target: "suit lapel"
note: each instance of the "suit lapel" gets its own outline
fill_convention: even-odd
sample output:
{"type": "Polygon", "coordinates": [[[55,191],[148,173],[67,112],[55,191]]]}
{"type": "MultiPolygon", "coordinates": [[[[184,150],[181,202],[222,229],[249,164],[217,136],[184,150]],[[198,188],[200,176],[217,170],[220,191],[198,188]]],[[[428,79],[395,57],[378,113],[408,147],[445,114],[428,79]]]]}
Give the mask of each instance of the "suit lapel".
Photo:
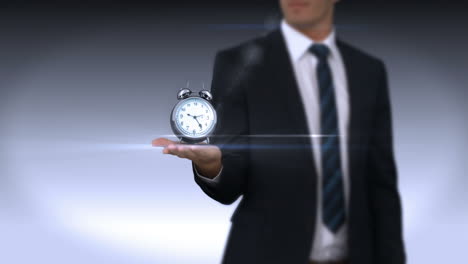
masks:
{"type": "Polygon", "coordinates": [[[359,97],[360,91],[361,75],[360,71],[359,62],[354,59],[353,52],[341,41],[337,39],[337,45],[339,49],[342,56],[346,73],[348,90],[349,98],[349,106],[350,111],[348,137],[348,158],[350,162],[350,174],[352,179],[353,171],[353,166],[356,155],[353,155],[354,148],[357,146],[359,135],[359,119],[361,116],[359,107],[361,103],[359,97]]]}
{"type": "Polygon", "coordinates": [[[362,153],[359,150],[362,143],[361,139],[362,133],[361,129],[363,116],[367,114],[362,108],[363,100],[359,97],[363,94],[362,87],[365,83],[366,76],[363,72],[359,59],[355,57],[355,52],[345,44],[338,40],[337,44],[344,61],[348,84],[348,88],[350,108],[350,121],[348,135],[348,149],[349,171],[349,189],[350,191],[348,207],[348,243],[350,255],[358,251],[356,243],[352,243],[360,235],[355,233],[355,222],[359,221],[355,210],[351,209],[363,206],[357,202],[361,200],[357,197],[360,195],[358,187],[364,185],[359,181],[362,181],[358,165],[359,153],[362,153]]]}
{"type": "MultiPolygon", "coordinates": [[[[312,147],[312,142],[310,137],[302,137],[310,134],[303,104],[297,82],[283,35],[278,28],[267,36],[268,43],[266,55],[266,67],[269,75],[266,79],[271,81],[270,87],[274,87],[274,96],[279,96],[287,102],[286,109],[287,114],[284,120],[287,120],[288,133],[292,136],[288,142],[295,142],[301,146],[298,149],[308,162],[296,164],[303,170],[301,174],[304,178],[309,190],[315,190],[317,187],[317,172],[312,147]],[[301,135],[301,137],[294,137],[296,135],[301,135]]],[[[312,191],[304,198],[309,201],[307,210],[306,229],[308,241],[305,246],[308,250],[312,246],[315,229],[316,215],[316,204],[317,202],[315,192],[312,191]]]]}
{"type": "Polygon", "coordinates": [[[297,83],[283,36],[280,30],[278,29],[268,35],[269,41],[269,47],[267,60],[267,64],[270,70],[272,83],[273,87],[276,87],[275,92],[277,96],[280,96],[287,101],[286,107],[288,114],[288,126],[294,130],[298,134],[309,134],[309,130],[307,124],[302,100],[299,92],[297,83]]]}

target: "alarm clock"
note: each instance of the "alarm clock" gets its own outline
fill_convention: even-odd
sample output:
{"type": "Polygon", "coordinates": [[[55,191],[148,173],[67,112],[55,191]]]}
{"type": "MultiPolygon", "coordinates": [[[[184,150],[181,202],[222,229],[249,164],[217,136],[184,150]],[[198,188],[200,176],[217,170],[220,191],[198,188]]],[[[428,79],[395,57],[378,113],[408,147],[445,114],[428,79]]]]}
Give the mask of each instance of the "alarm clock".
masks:
{"type": "Polygon", "coordinates": [[[187,88],[181,88],[177,94],[178,101],[175,105],[172,110],[170,119],[172,131],[179,138],[181,142],[190,143],[199,143],[205,141],[209,144],[209,137],[215,128],[217,121],[216,111],[210,102],[212,101],[212,96],[210,92],[206,90],[201,90],[197,95],[187,88]]]}

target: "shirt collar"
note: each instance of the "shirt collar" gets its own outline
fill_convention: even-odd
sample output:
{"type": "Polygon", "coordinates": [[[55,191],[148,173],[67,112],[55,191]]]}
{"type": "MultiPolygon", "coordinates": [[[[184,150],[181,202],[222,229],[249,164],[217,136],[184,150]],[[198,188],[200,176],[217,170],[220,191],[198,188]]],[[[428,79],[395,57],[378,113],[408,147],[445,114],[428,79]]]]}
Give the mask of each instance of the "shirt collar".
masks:
{"type": "MultiPolygon", "coordinates": [[[[311,45],[315,43],[313,40],[308,37],[291,26],[283,19],[281,22],[281,30],[285,40],[286,41],[286,45],[292,60],[295,62],[299,60],[308,50],[311,45]]],[[[337,52],[335,37],[335,29],[333,28],[331,33],[320,43],[325,44],[330,50],[330,56],[334,56],[337,52]]]]}

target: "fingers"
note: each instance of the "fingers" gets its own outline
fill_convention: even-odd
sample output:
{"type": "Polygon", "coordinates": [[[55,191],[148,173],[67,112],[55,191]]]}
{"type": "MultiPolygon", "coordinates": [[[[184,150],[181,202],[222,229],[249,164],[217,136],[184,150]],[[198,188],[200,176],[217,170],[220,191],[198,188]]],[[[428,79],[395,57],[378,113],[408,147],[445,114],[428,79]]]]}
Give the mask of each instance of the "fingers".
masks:
{"type": "Polygon", "coordinates": [[[195,159],[200,160],[200,158],[207,158],[203,156],[207,156],[210,157],[212,152],[205,152],[214,147],[204,142],[202,142],[195,144],[189,144],[181,143],[164,138],[157,138],[152,141],[152,146],[160,146],[164,147],[162,151],[163,154],[170,154],[176,156],[180,158],[185,158],[190,160],[195,161],[195,159]]]}
{"type": "Polygon", "coordinates": [[[181,143],[164,138],[157,138],[152,141],[152,146],[157,147],[157,146],[161,146],[164,147],[163,151],[161,151],[165,154],[171,154],[176,155],[178,154],[178,150],[175,147],[175,146],[180,144],[181,143]]]}
{"type": "Polygon", "coordinates": [[[170,139],[162,138],[157,138],[152,141],[152,146],[164,146],[164,147],[169,145],[172,144],[176,144],[179,142],[168,140],[170,139]]]}
{"type": "Polygon", "coordinates": [[[192,145],[178,144],[169,144],[163,151],[164,154],[171,154],[176,156],[180,158],[184,158],[192,160],[197,157],[196,156],[194,150],[193,152],[193,147],[192,145]]]}

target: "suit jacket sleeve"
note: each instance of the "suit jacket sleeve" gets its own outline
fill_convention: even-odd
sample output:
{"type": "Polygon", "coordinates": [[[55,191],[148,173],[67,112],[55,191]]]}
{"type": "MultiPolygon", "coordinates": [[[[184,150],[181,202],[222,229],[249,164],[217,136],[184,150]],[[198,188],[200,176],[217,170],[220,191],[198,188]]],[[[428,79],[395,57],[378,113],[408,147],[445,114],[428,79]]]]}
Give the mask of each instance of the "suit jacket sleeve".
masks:
{"type": "Polygon", "coordinates": [[[215,177],[211,178],[209,178],[199,173],[195,166],[193,162],[192,163],[192,167],[197,177],[198,178],[204,181],[211,182],[215,182],[219,181],[219,176],[222,172],[223,168],[221,167],[220,171],[218,173],[215,177]]]}
{"type": "Polygon", "coordinates": [[[192,165],[195,181],[206,194],[215,200],[223,204],[232,204],[240,195],[244,193],[248,171],[248,136],[248,125],[247,108],[242,77],[242,68],[236,62],[236,56],[225,51],[217,54],[215,60],[211,90],[213,97],[212,102],[217,114],[217,125],[213,134],[210,138],[210,143],[220,147],[222,154],[222,162],[223,168],[220,174],[215,181],[208,181],[200,178],[192,165]]]}
{"type": "Polygon", "coordinates": [[[369,168],[369,184],[371,208],[374,226],[374,238],[376,253],[375,263],[385,263],[400,264],[405,263],[405,255],[402,237],[402,221],[401,204],[397,185],[397,172],[394,158],[393,147],[391,109],[389,97],[387,75],[384,64],[380,61],[379,74],[379,90],[376,101],[376,111],[373,123],[368,160],[369,168]]]}

